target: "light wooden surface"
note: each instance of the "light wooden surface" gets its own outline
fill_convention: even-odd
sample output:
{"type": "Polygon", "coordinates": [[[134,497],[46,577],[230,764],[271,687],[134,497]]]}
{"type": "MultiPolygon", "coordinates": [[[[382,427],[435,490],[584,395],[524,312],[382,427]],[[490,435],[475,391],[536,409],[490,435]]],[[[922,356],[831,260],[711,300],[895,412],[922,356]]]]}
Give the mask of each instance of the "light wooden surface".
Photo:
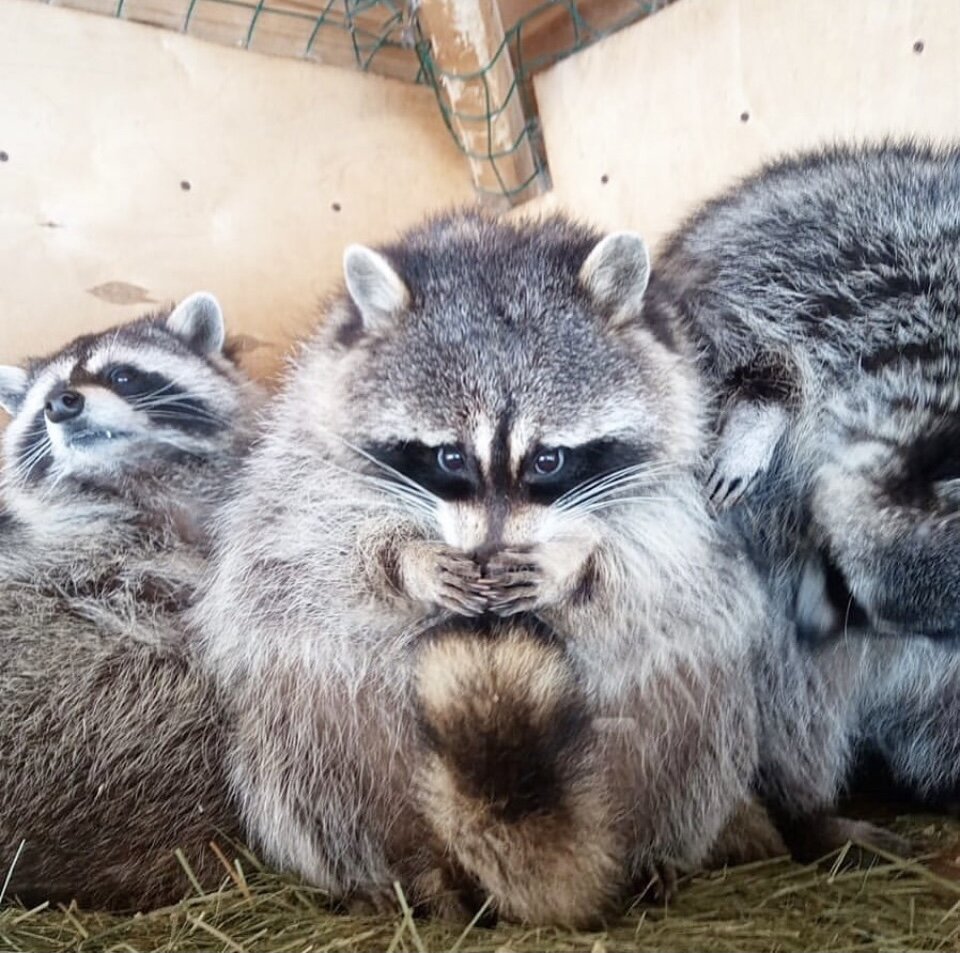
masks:
{"type": "Polygon", "coordinates": [[[773,156],[825,142],[908,135],[947,139],[960,137],[960,8],[958,0],[680,0],[675,4],[547,70],[535,80],[555,194],[550,201],[609,228],[637,228],[654,243],[703,200],[773,156]]]}
{"type": "Polygon", "coordinates": [[[230,50],[160,30],[20,0],[1,0],[0,5],[0,150],[9,157],[0,166],[0,363],[47,351],[82,332],[102,328],[198,289],[210,289],[222,299],[231,329],[262,339],[282,342],[314,321],[316,300],[339,279],[343,247],[350,242],[384,240],[433,210],[473,200],[469,173],[439,116],[431,90],[373,76],[230,50]]]}

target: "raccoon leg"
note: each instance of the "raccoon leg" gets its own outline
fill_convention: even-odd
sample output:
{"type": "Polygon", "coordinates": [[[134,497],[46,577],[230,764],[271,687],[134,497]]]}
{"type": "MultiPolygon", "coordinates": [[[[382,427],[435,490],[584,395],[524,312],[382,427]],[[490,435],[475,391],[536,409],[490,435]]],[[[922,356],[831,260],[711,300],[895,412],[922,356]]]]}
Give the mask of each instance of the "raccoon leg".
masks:
{"type": "Polygon", "coordinates": [[[736,400],[726,409],[721,426],[718,445],[706,483],[708,497],[719,508],[731,507],[741,499],[770,465],[775,449],[786,431],[789,420],[786,408],[781,403],[750,400],[736,400]]]}
{"type": "Polygon", "coordinates": [[[860,736],[863,692],[871,677],[868,661],[871,643],[855,640],[834,642],[816,650],[800,645],[787,626],[778,636],[754,655],[754,670],[759,711],[760,751],[756,787],[793,858],[805,862],[817,860],[852,842],[866,850],[850,858],[861,862],[870,859],[870,847],[902,856],[910,852],[910,845],[897,835],[867,822],[838,817],[834,808],[850,771],[854,745],[860,736]]]}
{"type": "Polygon", "coordinates": [[[417,691],[426,754],[416,782],[425,816],[452,859],[492,898],[496,912],[504,918],[537,924],[594,925],[622,889],[622,857],[608,815],[608,805],[593,757],[592,734],[585,699],[559,646],[536,637],[527,626],[504,622],[485,637],[477,632],[449,632],[420,645],[417,691]]]}
{"type": "MultiPolygon", "coordinates": [[[[916,506],[903,505],[891,498],[887,490],[870,476],[833,463],[821,469],[817,477],[812,502],[813,517],[827,537],[828,554],[837,567],[854,602],[864,611],[872,629],[882,634],[922,635],[937,639],[960,639],[960,519],[957,514],[937,515],[916,506]]],[[[816,627],[831,626],[835,629],[840,613],[828,613],[818,620],[816,611],[806,613],[816,627]]]]}

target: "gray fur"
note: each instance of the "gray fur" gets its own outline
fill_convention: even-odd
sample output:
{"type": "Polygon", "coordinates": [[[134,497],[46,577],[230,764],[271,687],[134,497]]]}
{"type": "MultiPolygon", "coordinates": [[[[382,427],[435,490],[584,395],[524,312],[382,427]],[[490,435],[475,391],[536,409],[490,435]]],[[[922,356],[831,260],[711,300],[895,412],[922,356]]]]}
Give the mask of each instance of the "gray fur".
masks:
{"type": "Polygon", "coordinates": [[[6,870],[24,841],[7,892],[28,902],[77,900],[86,906],[141,907],[174,902],[190,889],[173,851],[180,847],[202,881],[214,888],[225,874],[206,844],[218,832],[236,837],[237,826],[222,774],[223,708],[212,681],[197,666],[180,617],[206,564],[208,525],[214,507],[229,493],[230,479],[249,442],[256,391],[222,351],[222,318],[212,297],[199,300],[200,313],[150,317],[72,342],[56,354],[26,364],[24,397],[4,436],[3,488],[8,512],[0,524],[0,765],[0,864],[6,870]],[[127,399],[114,392],[100,370],[118,363],[149,373],[162,372],[172,385],[158,394],[127,399]],[[44,415],[44,401],[63,387],[75,388],[86,402],[72,432],[44,415]],[[36,446],[24,455],[24,440],[36,446]]]}
{"type": "Polygon", "coordinates": [[[898,778],[919,791],[956,788],[960,771],[953,749],[957,728],[950,704],[960,670],[960,656],[925,643],[877,636],[925,635],[952,638],[960,636],[960,523],[957,519],[960,417],[960,149],[888,144],[858,148],[834,148],[773,164],[700,210],[665,245],[650,288],[654,297],[680,302],[684,322],[701,346],[704,374],[721,395],[716,407],[721,438],[708,488],[718,504],[741,501],[731,514],[758,564],[767,572],[782,610],[794,612],[804,635],[842,634],[834,644],[797,646],[789,637],[757,664],[764,741],[761,754],[765,790],[785,816],[794,820],[828,808],[847,778],[857,745],[881,748],[898,778]]]}
{"type": "Polygon", "coordinates": [[[631,275],[645,283],[645,250],[635,242],[623,297],[631,306],[612,311],[579,276],[601,236],[559,218],[520,227],[465,214],[435,220],[377,253],[396,276],[406,306],[369,322],[370,283],[347,276],[349,291],[329,301],[320,328],[302,348],[221,522],[215,571],[196,613],[210,668],[236,706],[237,728],[229,758],[231,783],[247,826],[266,859],[340,895],[389,896],[397,878],[415,901],[427,901],[438,852],[411,783],[422,754],[414,705],[415,647],[425,630],[455,615],[537,613],[563,640],[590,702],[625,849],[624,878],[664,863],[697,863],[746,794],[755,756],[755,721],[747,659],[767,623],[763,594],[749,567],[707,513],[695,475],[704,440],[700,410],[703,403],[690,354],[659,324],[647,325],[631,275]],[[516,482],[537,446],[575,446],[600,438],[615,438],[641,449],[638,467],[551,506],[529,503],[516,482]],[[463,446],[481,488],[466,502],[444,500],[371,461],[367,447],[410,443],[463,446]]]}

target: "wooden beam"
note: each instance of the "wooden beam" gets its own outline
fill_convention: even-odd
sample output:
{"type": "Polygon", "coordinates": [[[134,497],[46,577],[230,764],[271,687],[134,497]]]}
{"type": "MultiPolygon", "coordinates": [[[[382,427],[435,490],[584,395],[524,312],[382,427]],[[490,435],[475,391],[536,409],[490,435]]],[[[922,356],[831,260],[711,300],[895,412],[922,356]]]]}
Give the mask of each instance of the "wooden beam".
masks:
{"type": "Polygon", "coordinates": [[[533,149],[526,131],[526,118],[504,34],[499,8],[495,3],[478,0],[422,0],[417,13],[421,30],[429,41],[440,93],[445,99],[451,125],[467,155],[476,189],[493,204],[516,204],[541,192],[533,149]]]}

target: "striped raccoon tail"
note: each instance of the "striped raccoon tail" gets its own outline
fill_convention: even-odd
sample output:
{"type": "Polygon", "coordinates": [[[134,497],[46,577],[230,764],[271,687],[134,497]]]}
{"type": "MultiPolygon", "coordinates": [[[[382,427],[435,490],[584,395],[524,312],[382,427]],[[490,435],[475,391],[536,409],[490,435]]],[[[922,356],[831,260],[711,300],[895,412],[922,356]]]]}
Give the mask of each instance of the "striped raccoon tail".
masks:
{"type": "Polygon", "coordinates": [[[585,698],[558,642],[540,622],[523,616],[512,620],[455,624],[437,630],[420,648],[417,688],[425,758],[418,777],[424,815],[452,859],[491,900],[498,916],[530,923],[581,926],[595,924],[622,889],[623,864],[600,771],[596,769],[592,729],[585,698]]]}

